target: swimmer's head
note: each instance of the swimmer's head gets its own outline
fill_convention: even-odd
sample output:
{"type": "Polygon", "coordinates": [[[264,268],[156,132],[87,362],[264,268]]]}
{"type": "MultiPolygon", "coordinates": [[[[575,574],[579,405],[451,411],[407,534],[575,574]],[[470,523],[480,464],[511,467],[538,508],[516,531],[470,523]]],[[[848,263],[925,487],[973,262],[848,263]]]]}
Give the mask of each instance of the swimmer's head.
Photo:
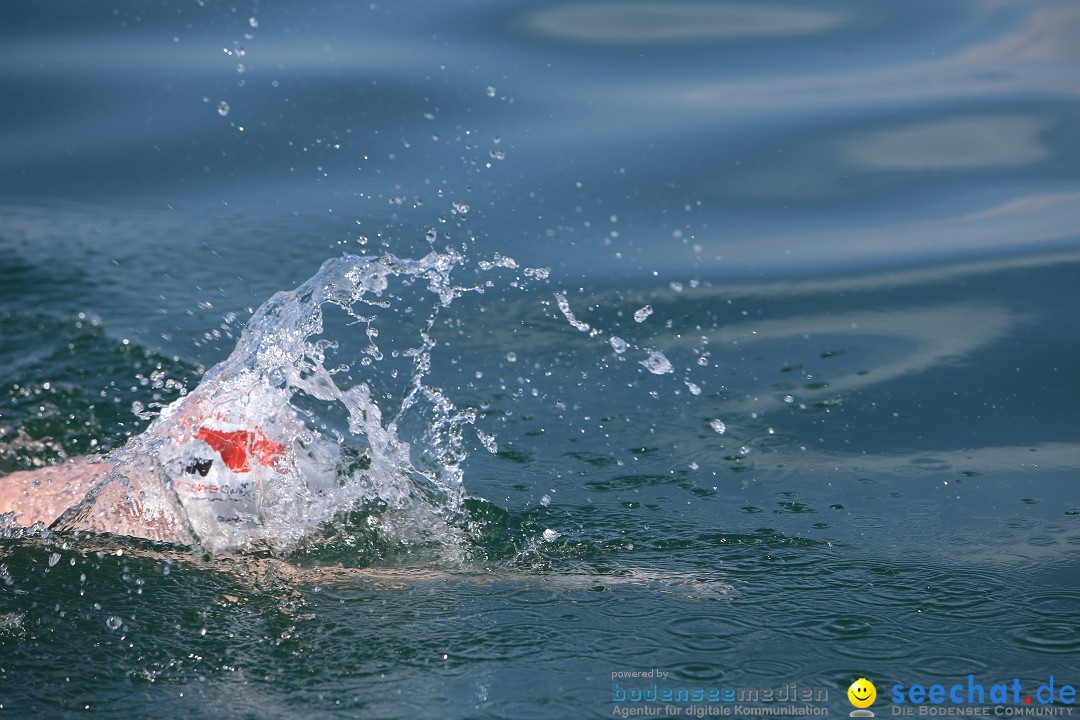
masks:
{"type": "Polygon", "coordinates": [[[182,505],[194,535],[205,548],[212,551],[246,549],[258,545],[276,546],[293,542],[296,528],[303,522],[304,504],[336,484],[340,446],[309,430],[290,402],[291,392],[269,385],[259,374],[243,372],[226,379],[208,377],[192,393],[163,411],[153,429],[156,452],[166,482],[182,505]]]}
{"type": "Polygon", "coordinates": [[[160,450],[159,457],[168,481],[185,510],[193,532],[204,545],[213,550],[247,547],[263,524],[263,501],[269,484],[284,481],[292,465],[292,442],[286,437],[272,437],[261,427],[236,414],[229,418],[217,413],[202,418],[171,438],[160,450]]]}

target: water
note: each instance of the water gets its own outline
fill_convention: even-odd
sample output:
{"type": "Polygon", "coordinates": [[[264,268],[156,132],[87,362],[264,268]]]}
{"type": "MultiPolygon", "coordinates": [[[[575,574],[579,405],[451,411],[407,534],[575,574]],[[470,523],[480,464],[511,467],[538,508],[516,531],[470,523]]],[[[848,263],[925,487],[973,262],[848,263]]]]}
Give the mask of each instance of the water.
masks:
{"type": "MultiPolygon", "coordinates": [[[[893,685],[1019,682],[1036,709],[1040,684],[1080,684],[1080,551],[1075,313],[1080,252],[1080,184],[1076,122],[1080,13],[1072,3],[791,4],[589,3],[222,4],[168,1],[157,5],[41,2],[2,11],[0,80],[0,473],[106,450],[145,478],[168,471],[167,434],[198,401],[216,397],[290,452],[276,496],[246,512],[244,532],[214,535],[168,493],[159,493],[192,544],[6,525],[0,540],[0,712],[17,717],[142,717],[613,717],[619,688],[813,689],[832,717],[852,711],[845,690],[863,676],[877,685],[877,716],[894,714],[893,685]],[[664,679],[619,675],[657,669],[664,679]]],[[[670,705],[723,709],[721,701],[670,705]]]]}

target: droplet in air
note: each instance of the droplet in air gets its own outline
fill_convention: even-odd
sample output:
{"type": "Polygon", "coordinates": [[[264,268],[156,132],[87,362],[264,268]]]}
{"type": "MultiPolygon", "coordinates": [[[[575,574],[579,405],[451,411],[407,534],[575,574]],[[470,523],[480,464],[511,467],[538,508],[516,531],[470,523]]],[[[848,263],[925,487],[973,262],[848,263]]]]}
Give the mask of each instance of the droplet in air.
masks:
{"type": "Polygon", "coordinates": [[[49,567],[54,567],[58,563],[61,558],[61,554],[53,552],[50,556],[48,562],[49,567]]]}
{"type": "Polygon", "coordinates": [[[547,494],[543,494],[540,499],[540,504],[546,507],[550,505],[551,501],[551,497],[547,494]]]}
{"type": "Polygon", "coordinates": [[[487,96],[490,97],[495,97],[496,95],[496,90],[495,86],[491,85],[487,86],[487,96]]]}
{"type": "Polygon", "coordinates": [[[684,381],[688,389],[691,394],[696,396],[700,395],[702,391],[700,387],[696,384],[690,381],[684,381]]]}
{"type": "Polygon", "coordinates": [[[123,622],[121,618],[117,616],[113,615],[106,619],[105,623],[108,628],[112,630],[116,630],[120,628],[123,622]]]}
{"type": "Polygon", "coordinates": [[[721,435],[726,432],[726,426],[724,422],[719,419],[713,419],[710,423],[710,425],[714,431],[721,435]]]}
{"type": "Polygon", "coordinates": [[[433,228],[427,230],[425,234],[425,239],[430,243],[434,243],[437,238],[437,231],[433,228]]]}
{"type": "Polygon", "coordinates": [[[517,360],[517,355],[513,351],[506,353],[506,360],[509,362],[516,362],[517,360]]]}
{"type": "Polygon", "coordinates": [[[612,335],[609,339],[609,342],[614,352],[620,355],[625,352],[628,346],[628,343],[620,337],[612,335]]]}
{"type": "Polygon", "coordinates": [[[258,26],[258,21],[256,17],[250,17],[248,23],[249,21],[249,26],[252,28],[257,28],[258,26]]]}
{"type": "Polygon", "coordinates": [[[662,352],[655,350],[650,351],[649,357],[640,363],[653,374],[668,374],[674,372],[674,369],[670,362],[662,352]]]}
{"type": "Polygon", "coordinates": [[[221,100],[218,104],[217,109],[219,115],[223,117],[227,116],[229,114],[230,108],[229,104],[225,100],[221,100]]]}
{"type": "Polygon", "coordinates": [[[645,306],[635,311],[633,315],[635,322],[641,323],[651,315],[653,314],[653,309],[650,304],[645,306]]]}
{"type": "Polygon", "coordinates": [[[237,73],[239,74],[243,74],[246,70],[246,66],[242,63],[238,63],[236,67],[237,73]]]}
{"type": "Polygon", "coordinates": [[[552,529],[548,528],[543,531],[543,540],[546,542],[552,542],[557,539],[561,534],[552,529]]]}
{"type": "Polygon", "coordinates": [[[477,429],[476,432],[478,438],[489,453],[494,454],[498,453],[498,445],[494,435],[489,434],[477,429]]]}

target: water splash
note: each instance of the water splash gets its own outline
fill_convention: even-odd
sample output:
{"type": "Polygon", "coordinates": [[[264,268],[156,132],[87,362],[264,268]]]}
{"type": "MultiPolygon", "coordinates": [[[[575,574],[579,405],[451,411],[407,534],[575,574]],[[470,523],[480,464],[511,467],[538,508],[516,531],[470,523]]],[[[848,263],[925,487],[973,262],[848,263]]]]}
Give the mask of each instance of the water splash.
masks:
{"type": "Polygon", "coordinates": [[[327,261],[316,275],[293,291],[276,294],[253,315],[231,356],[208,372],[195,390],[165,408],[147,431],[108,456],[114,468],[96,489],[57,521],[56,530],[105,532],[200,546],[212,552],[264,549],[280,554],[291,552],[315,536],[335,535],[334,529],[360,525],[382,543],[460,561],[463,555],[463,489],[460,466],[466,455],[461,430],[476,418],[472,410],[458,410],[442,391],[424,383],[430,371],[431,330],[439,311],[466,289],[451,284],[450,271],[464,261],[459,255],[432,252],[422,259],[345,256],[327,261]]]}
{"type": "Polygon", "coordinates": [[[646,359],[639,362],[650,372],[658,375],[674,373],[674,369],[671,363],[661,351],[657,350],[650,350],[649,355],[646,359]]]}

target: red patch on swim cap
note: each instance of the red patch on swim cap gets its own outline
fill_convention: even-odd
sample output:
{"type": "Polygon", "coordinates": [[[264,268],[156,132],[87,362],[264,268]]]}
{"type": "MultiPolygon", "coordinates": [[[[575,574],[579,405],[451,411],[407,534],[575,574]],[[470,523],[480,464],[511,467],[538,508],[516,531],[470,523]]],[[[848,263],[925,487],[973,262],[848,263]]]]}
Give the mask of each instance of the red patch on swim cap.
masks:
{"type": "Polygon", "coordinates": [[[247,473],[251,470],[248,458],[250,452],[261,465],[269,466],[285,454],[286,448],[282,445],[269,440],[260,430],[256,429],[252,432],[247,430],[227,431],[201,427],[195,435],[217,451],[230,470],[237,473],[247,473]]]}

